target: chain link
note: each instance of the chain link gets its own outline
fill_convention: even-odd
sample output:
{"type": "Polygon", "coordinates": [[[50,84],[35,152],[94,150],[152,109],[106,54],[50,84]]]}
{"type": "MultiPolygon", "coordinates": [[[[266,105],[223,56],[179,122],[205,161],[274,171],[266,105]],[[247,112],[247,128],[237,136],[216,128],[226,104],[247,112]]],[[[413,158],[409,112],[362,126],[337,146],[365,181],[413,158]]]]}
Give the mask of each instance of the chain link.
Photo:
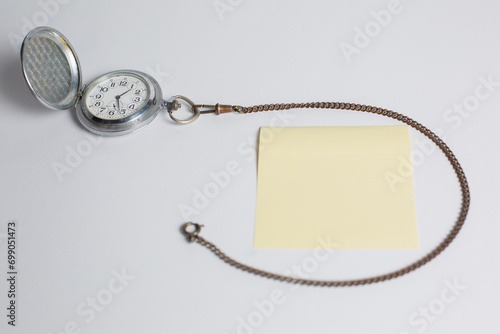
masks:
{"type": "Polygon", "coordinates": [[[415,262],[399,270],[385,274],[368,278],[348,280],[322,280],[304,279],[281,275],[251,267],[241,263],[229,257],[212,243],[198,235],[202,225],[190,223],[187,224],[196,226],[196,233],[185,230],[184,231],[192,242],[196,242],[207,248],[223,261],[232,266],[246,272],[267,278],[290,283],[312,286],[337,287],[344,286],[356,286],[385,281],[399,277],[415,270],[424,265],[439,255],[455,238],[461,229],[465,221],[470,205],[470,194],[467,180],[461,166],[455,156],[447,145],[434,133],[423,125],[404,115],[393,111],[372,106],[349,103],[337,102],[317,102],[313,103],[271,104],[260,105],[249,107],[233,106],[233,110],[244,114],[264,111],[281,110],[286,110],[294,108],[318,108],[352,110],[376,114],[392,118],[397,120],[410,126],[423,134],[435,143],[445,155],[451,164],[458,178],[460,185],[462,196],[462,200],[460,213],[454,225],[444,240],[426,255],[415,262]]]}

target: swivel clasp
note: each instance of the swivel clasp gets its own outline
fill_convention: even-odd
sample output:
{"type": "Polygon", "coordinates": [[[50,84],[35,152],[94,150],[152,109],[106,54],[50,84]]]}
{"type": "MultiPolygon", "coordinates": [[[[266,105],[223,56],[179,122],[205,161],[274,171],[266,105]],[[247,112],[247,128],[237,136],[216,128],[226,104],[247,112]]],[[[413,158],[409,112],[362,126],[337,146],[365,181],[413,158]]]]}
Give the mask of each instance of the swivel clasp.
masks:
{"type": "Polygon", "coordinates": [[[199,233],[200,233],[201,229],[204,225],[201,225],[196,223],[188,222],[183,225],[182,230],[190,242],[194,242],[199,233]],[[192,226],[194,227],[194,229],[189,227],[192,226]]]}

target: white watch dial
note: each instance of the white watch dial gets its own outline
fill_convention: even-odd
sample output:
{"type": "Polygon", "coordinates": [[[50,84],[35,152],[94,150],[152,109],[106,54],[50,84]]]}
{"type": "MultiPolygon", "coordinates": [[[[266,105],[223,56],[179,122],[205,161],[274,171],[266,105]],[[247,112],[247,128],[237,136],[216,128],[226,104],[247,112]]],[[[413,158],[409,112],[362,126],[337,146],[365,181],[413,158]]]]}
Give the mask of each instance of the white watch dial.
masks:
{"type": "Polygon", "coordinates": [[[126,118],[134,114],[142,108],[147,103],[150,92],[148,86],[144,80],[137,76],[133,75],[122,75],[118,74],[95,84],[86,94],[84,103],[89,112],[96,117],[107,120],[114,120],[126,118]]]}

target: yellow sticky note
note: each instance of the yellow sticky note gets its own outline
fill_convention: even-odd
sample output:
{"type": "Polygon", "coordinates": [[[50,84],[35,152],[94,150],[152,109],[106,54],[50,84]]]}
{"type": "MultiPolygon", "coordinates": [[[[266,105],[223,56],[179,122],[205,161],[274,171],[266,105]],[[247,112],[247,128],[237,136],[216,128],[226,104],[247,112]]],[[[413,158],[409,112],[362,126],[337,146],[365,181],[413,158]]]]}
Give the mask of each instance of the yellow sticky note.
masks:
{"type": "Polygon", "coordinates": [[[412,171],[408,169],[411,159],[409,134],[407,125],[389,126],[337,127],[262,127],[259,135],[257,202],[254,247],[259,248],[314,248],[318,246],[318,238],[333,240],[337,248],[352,249],[418,249],[418,236],[415,209],[412,171]],[[406,167],[405,172],[401,173],[401,163],[406,167]]]}

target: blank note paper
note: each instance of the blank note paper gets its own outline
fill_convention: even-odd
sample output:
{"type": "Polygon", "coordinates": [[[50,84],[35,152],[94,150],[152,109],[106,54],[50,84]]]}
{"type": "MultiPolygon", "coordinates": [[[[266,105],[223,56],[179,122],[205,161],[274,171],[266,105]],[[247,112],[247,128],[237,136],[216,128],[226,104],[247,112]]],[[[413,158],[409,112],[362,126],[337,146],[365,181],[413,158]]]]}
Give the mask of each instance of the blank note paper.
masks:
{"type": "Polygon", "coordinates": [[[411,162],[411,155],[408,129],[406,125],[391,126],[341,127],[262,127],[259,136],[257,200],[254,247],[259,248],[308,248],[325,247],[318,239],[329,240],[336,245],[331,248],[358,249],[418,249],[418,236],[415,210],[412,171],[407,169],[411,162]]]}

